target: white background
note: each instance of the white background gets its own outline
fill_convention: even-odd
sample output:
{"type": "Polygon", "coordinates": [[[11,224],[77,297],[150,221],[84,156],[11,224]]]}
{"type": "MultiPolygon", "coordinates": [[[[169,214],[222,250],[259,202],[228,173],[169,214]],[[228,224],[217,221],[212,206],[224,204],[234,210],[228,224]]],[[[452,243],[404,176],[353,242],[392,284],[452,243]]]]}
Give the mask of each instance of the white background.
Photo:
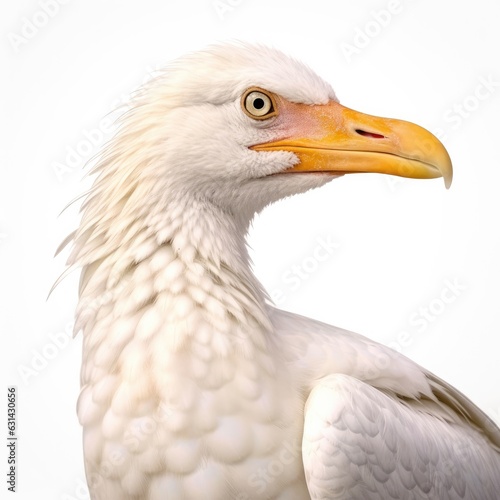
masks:
{"type": "MultiPolygon", "coordinates": [[[[66,279],[46,302],[49,288],[63,270],[67,252],[53,260],[56,246],[78,224],[78,203],[57,217],[62,208],[89,185],[81,180],[84,164],[110,136],[104,117],[156,68],[179,55],[217,41],[235,39],[268,43],[306,61],[333,85],[342,103],[362,112],[411,120],[440,135],[454,161],[455,177],[451,190],[445,191],[442,180],[418,181],[371,175],[345,176],[316,191],[284,201],[265,210],[257,219],[249,237],[256,274],[284,308],[353,330],[395,347],[462,390],[498,422],[500,418],[500,275],[499,254],[500,88],[498,2],[483,0],[468,2],[419,0],[329,1],[200,0],[191,2],[150,0],[132,1],[48,1],[20,0],[2,8],[0,48],[2,56],[0,222],[2,398],[1,435],[5,435],[6,385],[19,386],[18,499],[86,499],[79,427],[75,414],[82,338],[69,339],[77,288],[78,272],[66,279]],[[339,245],[322,263],[313,259],[320,237],[339,245]],[[292,266],[299,266],[302,278],[291,281],[292,266]],[[80,157],[68,162],[69,151],[80,151],[80,157]],[[430,307],[427,319],[419,316],[430,307]]],[[[6,447],[1,446],[0,462],[6,463],[6,447]]]]}

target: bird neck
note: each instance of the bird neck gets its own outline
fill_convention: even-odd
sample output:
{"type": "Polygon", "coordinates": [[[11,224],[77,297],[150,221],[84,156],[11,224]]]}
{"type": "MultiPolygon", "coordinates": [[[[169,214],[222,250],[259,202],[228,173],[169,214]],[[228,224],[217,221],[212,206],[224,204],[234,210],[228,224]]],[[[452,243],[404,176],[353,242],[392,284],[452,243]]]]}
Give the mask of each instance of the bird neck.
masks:
{"type": "MultiPolygon", "coordinates": [[[[115,242],[90,237],[80,252],[87,260],[82,273],[81,292],[76,329],[93,330],[99,317],[108,316],[127,318],[134,323],[140,323],[142,318],[151,309],[177,332],[169,340],[182,344],[200,324],[217,325],[218,333],[225,335],[233,345],[244,346],[247,341],[262,343],[266,334],[271,328],[265,305],[265,294],[251,271],[244,235],[247,230],[221,209],[207,202],[176,199],[166,204],[161,213],[151,211],[146,214],[139,213],[121,232],[122,239],[110,237],[115,242]],[[183,326],[177,329],[172,326],[181,322],[183,326]],[[139,227],[137,220],[143,221],[139,227]],[[103,247],[106,251],[102,257],[103,247]]],[[[152,335],[157,327],[156,323],[147,327],[152,331],[141,335],[152,335]]],[[[116,228],[124,225],[119,220],[114,222],[116,228]]]]}

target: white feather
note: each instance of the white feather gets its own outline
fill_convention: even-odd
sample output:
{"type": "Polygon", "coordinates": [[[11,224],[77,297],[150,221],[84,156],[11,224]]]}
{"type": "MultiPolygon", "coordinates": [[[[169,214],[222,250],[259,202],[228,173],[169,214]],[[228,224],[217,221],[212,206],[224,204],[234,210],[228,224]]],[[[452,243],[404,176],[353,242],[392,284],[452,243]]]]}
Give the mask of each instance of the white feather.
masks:
{"type": "Polygon", "coordinates": [[[244,237],[252,216],[272,201],[322,185],[332,178],[320,175],[276,175],[298,162],[294,154],[285,152],[260,153],[248,149],[248,145],[273,139],[273,132],[255,123],[240,110],[240,96],[249,87],[260,86],[298,103],[321,104],[337,99],[330,86],[302,64],[272,49],[234,44],[215,47],[177,61],[135,95],[132,108],[123,116],[118,132],[96,160],[94,185],[84,204],[81,225],[72,236],[74,246],[68,265],[83,267],[75,330],[83,330],[82,388],[77,411],[84,430],[84,450],[87,476],[92,500],[216,499],[399,498],[494,498],[500,490],[500,431],[465,397],[400,354],[357,335],[274,309],[251,271],[244,237]]]}

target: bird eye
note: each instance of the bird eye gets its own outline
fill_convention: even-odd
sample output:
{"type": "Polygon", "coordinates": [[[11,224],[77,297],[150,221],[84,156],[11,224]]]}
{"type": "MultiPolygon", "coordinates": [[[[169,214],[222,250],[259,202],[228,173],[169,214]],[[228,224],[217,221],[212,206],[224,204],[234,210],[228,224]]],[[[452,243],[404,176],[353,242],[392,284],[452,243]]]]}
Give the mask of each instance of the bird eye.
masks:
{"type": "Polygon", "coordinates": [[[266,119],[276,114],[273,97],[259,89],[248,89],[242,97],[243,108],[247,115],[255,119],[266,119]]]}

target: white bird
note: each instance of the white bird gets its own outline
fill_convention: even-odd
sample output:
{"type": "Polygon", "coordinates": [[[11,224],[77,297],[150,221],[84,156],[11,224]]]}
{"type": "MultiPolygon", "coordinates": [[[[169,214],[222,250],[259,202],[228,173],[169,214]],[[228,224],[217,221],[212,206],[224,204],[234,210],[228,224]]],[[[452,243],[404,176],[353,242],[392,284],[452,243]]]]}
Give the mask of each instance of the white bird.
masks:
{"type": "Polygon", "coordinates": [[[352,172],[378,172],[416,178],[443,177],[449,186],[453,170],[446,150],[432,134],[411,123],[365,115],[340,105],[330,85],[304,65],[269,47],[223,44],[177,60],[136,95],[117,132],[97,159],[95,184],[83,205],[82,223],[72,236],[75,245],[68,264],[82,267],[76,330],[83,330],[83,356],[78,414],[83,430],[86,474],[92,500],[418,499],[462,499],[491,500],[500,498],[500,429],[460,392],[397,352],[357,334],[274,308],[251,270],[245,242],[246,231],[254,214],[278,199],[324,185],[335,177],[352,172]]]}

